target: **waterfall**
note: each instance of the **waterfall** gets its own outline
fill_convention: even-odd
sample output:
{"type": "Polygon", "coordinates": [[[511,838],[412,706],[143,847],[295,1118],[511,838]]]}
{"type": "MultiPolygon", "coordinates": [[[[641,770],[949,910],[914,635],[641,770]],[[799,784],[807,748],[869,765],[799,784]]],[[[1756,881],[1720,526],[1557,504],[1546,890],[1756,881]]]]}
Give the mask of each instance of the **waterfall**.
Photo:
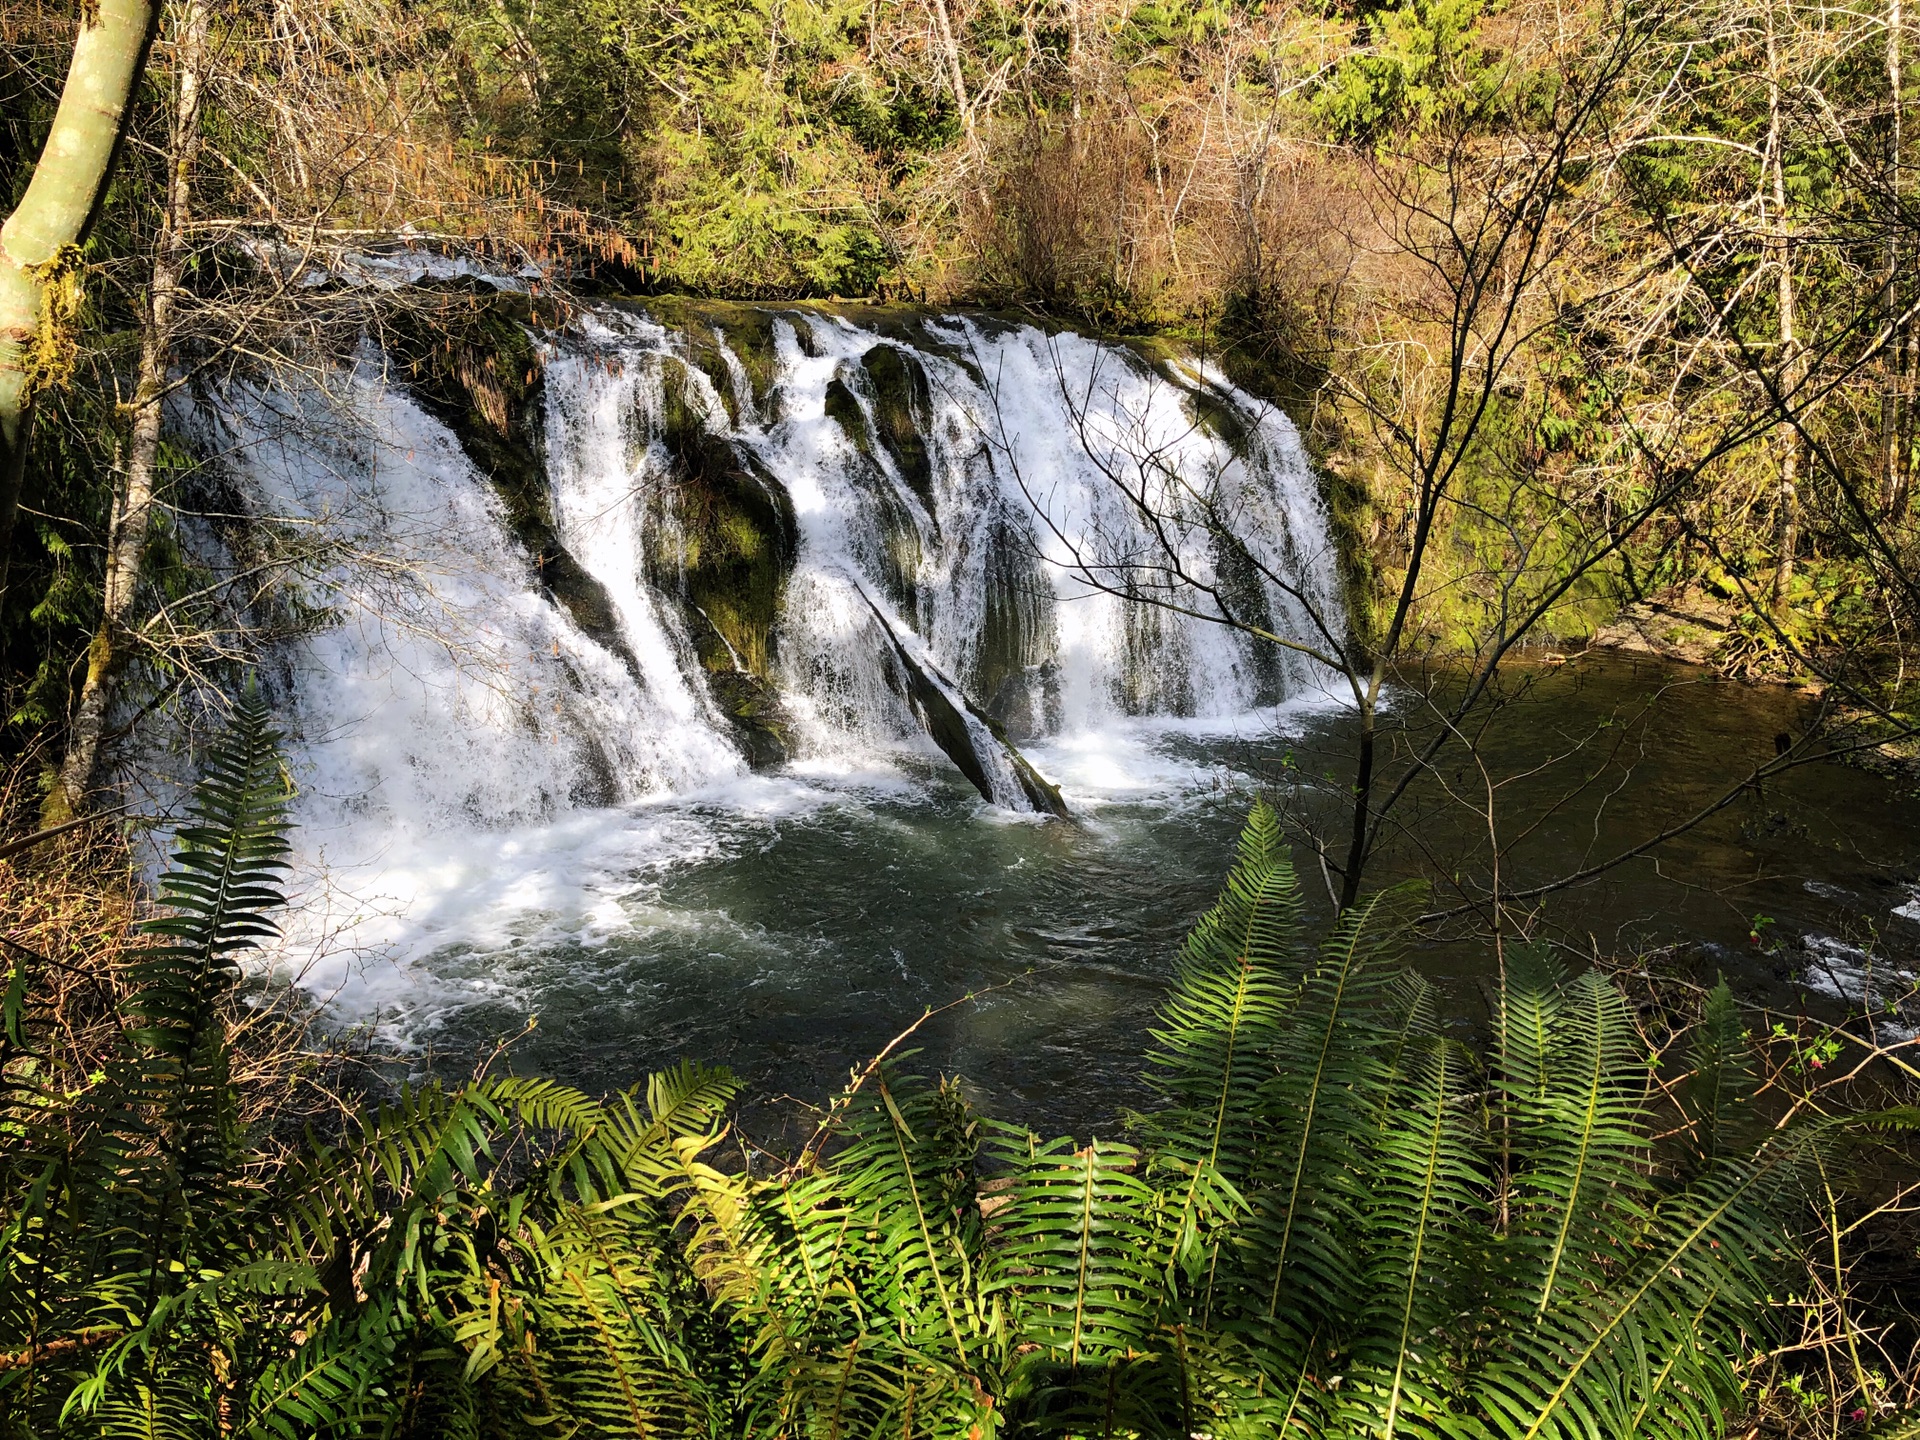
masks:
{"type": "MultiPolygon", "coordinates": [[[[684,307],[678,312],[603,303],[540,340],[540,415],[527,444],[540,456],[550,534],[529,542],[488,474],[434,410],[383,379],[374,355],[322,393],[228,387],[195,418],[251,515],[324,536],[298,602],[326,622],[277,652],[298,800],[301,887],[290,946],[336,955],[345,936],[378,951],[424,946],[499,954],[539,918],[576,940],[619,922],[615,900],[637,873],[684,862],[717,842],[701,808],[774,803],[758,775],[789,776],[789,789],[905,762],[952,766],[1001,811],[1067,814],[1076,806],[1025,752],[1145,719],[1225,720],[1272,705],[1315,681],[1306,661],[1192,612],[1225,601],[1249,624],[1323,648],[1339,644],[1337,574],[1323,506],[1293,425],[1202,361],[1153,359],[1119,345],[968,316],[882,315],[871,324],[817,308],[684,307]],[[1195,496],[1232,521],[1227,537],[1195,511],[1195,496]],[[1179,601],[1170,609],[1123,598],[1128,588],[1179,601]],[[1192,584],[1156,592],[1174,571],[1192,584]]],[[[352,983],[333,961],[307,983],[327,994],[352,983]]]]}
{"type": "MultiPolygon", "coordinates": [[[[913,340],[864,328],[836,314],[759,312],[762,385],[757,390],[723,316],[698,335],[613,312],[552,340],[546,371],[546,435],[564,537],[654,648],[661,621],[647,555],[688,545],[688,516],[716,503],[714,475],[687,473],[685,428],[721,456],[719,490],[777,489],[795,535],[779,605],[719,636],[734,667],[753,670],[780,694],[803,756],[857,756],[909,742],[932,725],[913,690],[933,691],[981,762],[980,790],[998,805],[1032,807],[1017,771],[1018,743],[1139,715],[1229,716],[1272,702],[1311,678],[1300,660],[1198,616],[1128,602],[1123,575],[1176,563],[1200,585],[1236,591],[1243,617],[1326,648],[1338,644],[1335,569],[1322,506],[1291,423],[1197,363],[1169,373],[1112,344],[955,317],[928,320],[913,340]],[[1236,554],[1185,511],[1190,493],[1204,490],[1235,523],[1236,554]],[[1169,517],[1168,538],[1150,535],[1131,493],[1169,517]],[[751,665],[740,659],[742,635],[754,641],[751,665]]],[[[655,588],[685,592],[686,566],[652,565],[655,588]]],[[[728,631],[694,606],[688,624],[728,631]]],[[[1181,592],[1184,610],[1210,603],[1181,592]]]]}

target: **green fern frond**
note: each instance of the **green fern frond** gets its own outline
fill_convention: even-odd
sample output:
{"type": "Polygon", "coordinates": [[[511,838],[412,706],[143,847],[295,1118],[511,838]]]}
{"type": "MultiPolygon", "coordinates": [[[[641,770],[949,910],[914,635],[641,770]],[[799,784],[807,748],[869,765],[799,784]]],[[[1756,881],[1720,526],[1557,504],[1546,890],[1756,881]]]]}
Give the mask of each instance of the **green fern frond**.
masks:
{"type": "Polygon", "coordinates": [[[1154,1192],[1139,1175],[1139,1155],[1130,1147],[1089,1141],[1083,1148],[1064,1138],[1011,1157],[1014,1166],[1004,1208],[996,1212],[997,1242],[987,1292],[1009,1292],[1019,1334],[1051,1361],[1073,1368],[1148,1348],[1162,1317],[1166,1238],[1154,1192]]]}
{"type": "Polygon", "coordinates": [[[737,1316],[756,1330],[756,1373],[748,1388],[754,1408],[808,1433],[902,1433],[909,1402],[929,1425],[941,1414],[936,1399],[979,1410],[980,1377],[996,1327],[980,1282],[985,1230],[978,1202],[979,1124],[953,1086],[926,1087],[883,1068],[838,1116],[832,1147],[814,1172],[778,1178],[756,1191],[741,1241],[754,1289],[731,1296],[737,1316]]]}
{"type": "Polygon", "coordinates": [[[1263,1145],[1261,1093],[1284,1041],[1310,950],[1301,923],[1303,904],[1275,811],[1262,800],[1254,806],[1220,899],[1187,937],[1156,1026],[1150,1033],[1157,1047],[1148,1054],[1148,1080],[1165,1102],[1147,1121],[1143,1137],[1160,1161],[1191,1174],[1206,1166],[1229,1183],[1244,1183],[1263,1145]]]}
{"type": "Polygon", "coordinates": [[[1526,1294],[1536,1316],[1547,1312],[1563,1284],[1592,1284],[1597,1272],[1582,1257],[1620,1255],[1641,1231],[1650,1191],[1644,1066],[1636,1033],[1618,989],[1593,971],[1567,982],[1551,967],[1516,963],[1510,971],[1504,1008],[1527,1017],[1524,1043],[1510,1047],[1503,1116],[1509,1138],[1508,1225],[1504,1249],[1510,1296],[1526,1294]]]}
{"type": "Polygon", "coordinates": [[[1400,1031],[1394,1016],[1398,960],[1420,891],[1405,886],[1350,908],[1325,942],[1304,979],[1275,1070],[1260,1098],[1272,1132],[1248,1191],[1254,1214],[1242,1228],[1241,1264],[1246,1270],[1252,1304],[1243,1318],[1265,1329],[1283,1371],[1294,1369],[1286,1355],[1312,1335],[1337,1332],[1354,1312],[1361,1265],[1351,1243],[1360,1175],[1356,1163],[1394,1060],[1388,1041],[1400,1031]]]}
{"type": "Polygon", "coordinates": [[[1751,1135],[1751,1113],[1746,1097],[1751,1093],[1753,1082],[1750,1057],[1743,1028],[1731,991],[1722,975],[1708,995],[1688,1054],[1689,1074],[1679,1100],[1689,1128],[1689,1168],[1695,1171],[1710,1167],[1719,1157],[1751,1135]]]}
{"type": "Polygon", "coordinates": [[[1681,1434],[1709,1428],[1739,1390],[1734,1366],[1745,1340],[1765,1332],[1769,1283],[1795,1251],[1785,1220],[1811,1154],[1831,1134],[1812,1129],[1783,1133],[1754,1156],[1723,1162],[1705,1177],[1655,1206],[1630,1253],[1602,1271],[1603,1284],[1563,1285],[1533,1326],[1511,1332],[1506,1351],[1483,1371],[1481,1398],[1500,1433],[1519,1438],[1585,1435],[1596,1425],[1607,1433],[1681,1434]]]}
{"type": "Polygon", "coordinates": [[[1421,1043],[1409,1058],[1390,1122],[1378,1129],[1366,1151],[1366,1188],[1359,1207],[1365,1298],[1351,1326],[1348,1373],[1337,1395],[1337,1423],[1387,1436],[1441,1433],[1459,1409],[1458,1357],[1471,1343],[1471,1240],[1486,1229],[1489,1189],[1484,1140],[1472,1104],[1472,1064],[1457,1043],[1434,1038],[1421,1043]]]}
{"type": "Polygon", "coordinates": [[[134,1040],[158,1053],[183,1056],[205,1030],[207,1008],[216,994],[239,978],[235,955],[278,933],[269,913],[283,902],[278,879],[287,867],[286,808],[290,797],[279,755],[279,740],[264,698],[252,688],[237,702],[226,735],[207,752],[204,773],[189,806],[189,823],[175,830],[174,867],[159,880],[159,900],[170,912],[143,925],[147,932],[172,942],[137,952],[130,967],[131,994],[126,1006],[134,1040]]]}

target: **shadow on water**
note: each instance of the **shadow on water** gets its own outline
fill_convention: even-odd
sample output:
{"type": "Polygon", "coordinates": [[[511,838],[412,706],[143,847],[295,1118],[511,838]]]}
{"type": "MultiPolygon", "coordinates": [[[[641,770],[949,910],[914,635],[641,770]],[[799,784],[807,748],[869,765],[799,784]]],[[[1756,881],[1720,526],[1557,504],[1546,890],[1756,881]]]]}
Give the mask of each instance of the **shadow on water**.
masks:
{"type": "MultiPolygon", "coordinates": [[[[817,1101],[926,1009],[984,990],[988,993],[931,1021],[910,1042],[923,1069],[965,1076],[988,1112],[1053,1130],[1104,1128],[1145,1097],[1136,1077],[1180,937],[1215,894],[1252,792],[1265,785],[1305,817],[1328,817],[1348,720],[1324,707],[1232,733],[1143,732],[1103,746],[1042,746],[1034,755],[1077,805],[1078,823],[1039,823],[990,811],[961,781],[929,766],[914,784],[775,815],[692,806],[723,840],[700,857],[637,878],[616,897],[626,920],[594,942],[532,943],[497,953],[441,953],[424,963],[447,980],[485,971],[515,996],[454,1009],[432,1036],[438,1054],[467,1057],[538,1010],[538,1029],[515,1047],[515,1067],[609,1088],[685,1056],[733,1065],[759,1094],[817,1101]]],[[[1750,994],[1801,1004],[1810,938],[1908,956],[1920,930],[1896,916],[1920,867],[1920,804],[1883,776],[1823,760],[1739,794],[1714,816],[1650,854],[1540,902],[1539,931],[1581,953],[1621,957],[1672,946],[1708,977],[1721,968],[1750,994]]],[[[1503,885],[1520,890],[1604,859],[1718,798],[1811,721],[1804,697],[1646,661],[1594,653],[1560,670],[1521,672],[1477,747],[1487,775],[1498,781],[1503,885]]],[[[1377,876],[1485,877],[1490,853],[1480,764],[1458,752],[1436,782],[1415,787],[1377,876]]],[[[1485,945],[1453,935],[1425,941],[1412,957],[1467,1009],[1488,965],[1485,945]]],[[[1326,890],[1303,852],[1308,898],[1325,915],[1326,890]]],[[[1425,721],[1409,702],[1401,719],[1416,739],[1425,721]]]]}

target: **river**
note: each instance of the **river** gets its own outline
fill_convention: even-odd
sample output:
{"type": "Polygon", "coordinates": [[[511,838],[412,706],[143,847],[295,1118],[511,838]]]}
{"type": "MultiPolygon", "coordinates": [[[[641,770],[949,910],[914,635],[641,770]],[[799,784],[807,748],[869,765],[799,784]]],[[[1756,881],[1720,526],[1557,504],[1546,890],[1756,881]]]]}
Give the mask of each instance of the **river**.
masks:
{"type": "MultiPolygon", "coordinates": [[[[926,1072],[963,1076],[987,1112],[1054,1130],[1110,1130],[1119,1111],[1141,1101],[1141,1056],[1182,935],[1214,897],[1253,794],[1296,799],[1302,820],[1334,821],[1325,798],[1300,775],[1336,765],[1352,727],[1344,710],[1324,701],[1209,725],[1133,722],[1102,737],[1030,751],[1068,796],[1074,821],[1040,820],[995,809],[931,755],[867,773],[751,777],[705,796],[669,799],[577,817],[569,834],[545,834],[517,868],[573,898],[551,911],[523,893],[496,934],[430,949],[409,966],[389,1018],[457,1070],[537,1014],[512,1063],[601,1089],[686,1056],[733,1066],[759,1095],[818,1101],[928,1009],[948,1006],[905,1044],[926,1072]]],[[[1920,803],[1884,777],[1829,760],[1794,768],[1646,856],[1538,902],[1533,932],[1579,955],[1625,964],[1659,949],[1664,969],[1708,982],[1724,971],[1746,997],[1833,1014],[1832,988],[1857,989],[1862,952],[1876,954],[1886,975],[1912,962],[1920,926],[1899,916],[1920,873],[1920,803]]],[[[1531,671],[1480,747],[1490,774],[1510,778],[1495,814],[1509,834],[1554,811],[1505,861],[1513,888],[1543,883],[1618,853],[1724,794],[1810,718],[1810,704],[1793,694],[1650,660],[1596,652],[1551,673],[1531,671]]],[[[1485,875],[1485,816],[1424,786],[1406,812],[1418,839],[1380,857],[1377,879],[1437,875],[1436,861],[1485,875]]],[[[1482,940],[1454,936],[1416,944],[1409,962],[1438,980],[1455,1019],[1481,1017],[1490,953],[1482,940]]],[[[1301,879],[1311,909],[1324,920],[1331,904],[1310,859],[1301,879]]],[[[1478,768],[1456,762],[1447,775],[1469,799],[1478,768]]]]}

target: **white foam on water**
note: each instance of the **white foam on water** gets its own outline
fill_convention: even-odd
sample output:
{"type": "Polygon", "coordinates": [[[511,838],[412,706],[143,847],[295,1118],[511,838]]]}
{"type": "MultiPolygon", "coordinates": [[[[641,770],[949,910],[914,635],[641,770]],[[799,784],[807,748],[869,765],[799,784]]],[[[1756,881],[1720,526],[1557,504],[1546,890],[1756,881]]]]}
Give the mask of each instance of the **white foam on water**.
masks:
{"type": "Polygon", "coordinates": [[[345,1018],[378,1026],[389,1043],[417,1040],[453,1011],[483,999],[537,1010],[537,994],[516,981],[514,958],[568,947],[594,950],[639,928],[726,926],[729,917],[677,911],[652,902],[661,880],[696,867],[724,862],[761,843],[776,825],[838,806],[863,807],[904,793],[898,777],[846,775],[830,777],[751,776],[703,791],[572,812],[549,823],[491,832],[464,830],[402,854],[373,854],[346,865],[315,864],[311,850],[298,855],[302,885],[296,893],[278,964],[345,1018]]]}
{"type": "Polygon", "coordinates": [[[1176,799],[1238,781],[1239,772],[1218,760],[1203,758],[1198,752],[1205,742],[1229,741],[1258,746],[1283,743],[1309,718],[1344,708],[1338,698],[1310,691],[1270,709],[1204,717],[1136,717],[1063,733],[1024,748],[1029,759],[1058,784],[1074,813],[1092,812],[1106,806],[1176,799]]]}
{"type": "Polygon", "coordinates": [[[1916,995],[1918,977],[1912,969],[1902,968],[1882,957],[1831,936],[1810,933],[1802,939],[1810,961],[1799,977],[1807,989],[1860,1009],[1872,1010],[1876,1030],[1883,1040],[1907,1040],[1920,1034],[1920,999],[1916,995]]]}
{"type": "Polygon", "coordinates": [[[1013,764],[980,708],[1019,716],[1024,752],[1077,809],[1185,798],[1220,782],[1220,767],[1182,756],[1181,739],[1272,736],[1284,713],[1326,706],[1307,663],[1205,619],[1137,605],[1090,582],[1137,572],[1152,539],[1120,487],[1131,486],[1166,514],[1178,567],[1202,586],[1233,587],[1260,624],[1323,647],[1337,645],[1338,590],[1326,517],[1291,424],[1198,366],[1171,378],[1117,346],[953,319],[918,347],[819,313],[776,318],[772,402],[756,407],[741,357],[723,349],[732,411],[673,331],[612,308],[545,342],[546,458],[558,541],[606,593],[619,635],[596,641],[544,591],[493,490],[442,424],[363,365],[329,396],[229,388],[208,405],[202,421],[255,514],[326,537],[330,549],[307,594],[333,621],[283,656],[291,765],[299,785],[294,890],[278,960],[341,1015],[419,1035],[450,1010],[482,998],[527,1000],[514,956],[675,922],[646,898],[661,876],[725,860],[796,814],[926,796],[928,767],[945,764],[901,694],[897,656],[904,653],[961,714],[1000,815],[1027,807],[1013,764]],[[664,422],[669,379],[700,423],[786,491],[799,535],[776,631],[777,681],[799,751],[778,774],[753,774],[705,682],[659,555],[677,553],[664,422]],[[867,355],[892,345],[927,377],[914,413],[931,472],[918,490],[882,442],[867,355]],[[1188,504],[1197,493],[1233,519],[1250,557],[1235,573],[1188,504]],[[1235,443],[1195,417],[1227,415],[1235,443]]]}

